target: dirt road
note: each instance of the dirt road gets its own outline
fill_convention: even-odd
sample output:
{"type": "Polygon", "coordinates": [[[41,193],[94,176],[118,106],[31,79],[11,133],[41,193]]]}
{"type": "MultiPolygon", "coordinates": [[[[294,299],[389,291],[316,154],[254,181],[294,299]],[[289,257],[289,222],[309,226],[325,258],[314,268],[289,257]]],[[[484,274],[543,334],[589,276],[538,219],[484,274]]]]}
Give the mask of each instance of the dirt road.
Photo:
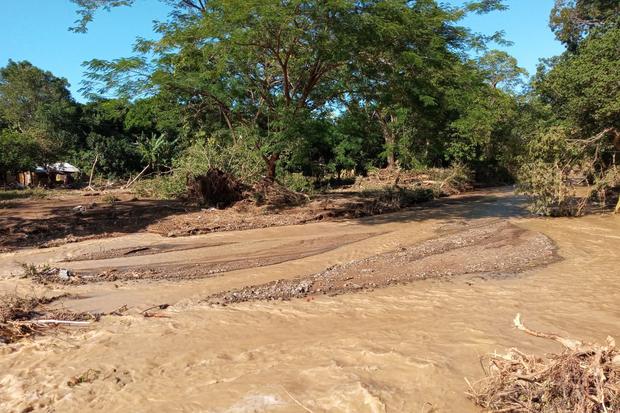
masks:
{"type": "Polygon", "coordinates": [[[603,341],[608,334],[620,339],[620,218],[608,216],[553,220],[526,218],[519,199],[506,190],[459,197],[439,207],[421,208],[368,218],[203,235],[187,238],[166,238],[146,233],[74,243],[48,249],[24,250],[0,255],[2,277],[0,291],[41,291],[45,288],[9,275],[19,271],[19,263],[46,263],[94,276],[113,270],[126,275],[115,280],[54,287],[54,291],[71,292],[82,297],[63,304],[76,310],[109,311],[125,304],[132,308],[125,317],[105,317],[91,328],[66,332],[0,348],[0,404],[10,411],[170,411],[236,412],[475,412],[464,396],[465,378],[480,377],[479,356],[514,346],[538,352],[557,349],[549,343],[521,335],[511,327],[511,319],[519,311],[530,326],[594,341],[603,341]],[[419,281],[356,293],[333,296],[311,291],[302,300],[241,302],[224,307],[203,302],[210,296],[284,280],[301,280],[344,265],[347,279],[369,268],[389,278],[390,273],[413,274],[421,268],[451,268],[440,277],[420,277],[419,281]],[[437,249],[412,261],[394,261],[392,254],[419,253],[458,234],[464,245],[437,249]],[[174,304],[162,314],[170,318],[143,318],[138,311],[162,303],[174,304]],[[519,271],[497,269],[512,252],[519,271]],[[88,378],[75,387],[66,384],[77,376],[88,378]],[[481,238],[473,229],[487,233],[501,238],[481,238]],[[468,270],[457,272],[464,260],[468,270]]]}

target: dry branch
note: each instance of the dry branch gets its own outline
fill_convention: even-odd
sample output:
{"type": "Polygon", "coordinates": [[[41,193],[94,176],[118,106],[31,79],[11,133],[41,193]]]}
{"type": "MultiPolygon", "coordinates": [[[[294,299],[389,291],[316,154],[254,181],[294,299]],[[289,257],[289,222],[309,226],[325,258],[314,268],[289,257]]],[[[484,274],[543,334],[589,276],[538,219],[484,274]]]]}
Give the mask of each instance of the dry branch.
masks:
{"type": "Polygon", "coordinates": [[[580,341],[562,337],[556,334],[535,331],[525,327],[518,314],[514,321],[515,327],[530,335],[555,341],[563,345],[565,350],[558,354],[551,354],[541,357],[524,353],[516,349],[512,349],[505,355],[494,354],[488,358],[488,372],[486,377],[473,384],[469,384],[468,396],[474,403],[490,412],[534,413],[567,413],[571,412],[590,413],[611,413],[620,411],[620,355],[612,338],[608,336],[606,345],[586,344],[580,341]]]}

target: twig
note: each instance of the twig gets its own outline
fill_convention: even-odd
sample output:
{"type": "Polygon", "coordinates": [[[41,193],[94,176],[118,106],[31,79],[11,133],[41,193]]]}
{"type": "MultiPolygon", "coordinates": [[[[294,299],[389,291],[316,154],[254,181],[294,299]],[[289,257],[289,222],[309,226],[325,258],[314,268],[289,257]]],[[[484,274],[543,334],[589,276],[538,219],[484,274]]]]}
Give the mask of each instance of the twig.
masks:
{"type": "Polygon", "coordinates": [[[122,189],[126,189],[128,188],[139,179],[148,168],[149,168],[150,164],[149,164],[130,182],[123,186],[122,189]]]}
{"type": "Polygon", "coordinates": [[[578,351],[590,351],[589,346],[585,346],[581,341],[565,338],[552,333],[547,333],[539,332],[531,330],[523,325],[521,321],[521,315],[518,313],[513,321],[516,328],[526,333],[536,337],[545,338],[550,339],[559,343],[571,350],[578,351]]]}
{"type": "Polygon", "coordinates": [[[148,308],[142,311],[141,314],[146,314],[149,310],[156,309],[164,310],[171,306],[168,304],[159,304],[161,305],[156,305],[148,308]]]}
{"type": "Polygon", "coordinates": [[[75,321],[63,320],[49,319],[45,319],[43,320],[34,320],[23,323],[24,324],[57,324],[78,325],[88,325],[92,323],[89,321],[75,321]]]}
{"type": "Polygon", "coordinates": [[[306,411],[310,413],[314,413],[314,412],[305,406],[292,395],[292,394],[288,392],[284,386],[281,386],[285,393],[298,405],[306,411]]]}

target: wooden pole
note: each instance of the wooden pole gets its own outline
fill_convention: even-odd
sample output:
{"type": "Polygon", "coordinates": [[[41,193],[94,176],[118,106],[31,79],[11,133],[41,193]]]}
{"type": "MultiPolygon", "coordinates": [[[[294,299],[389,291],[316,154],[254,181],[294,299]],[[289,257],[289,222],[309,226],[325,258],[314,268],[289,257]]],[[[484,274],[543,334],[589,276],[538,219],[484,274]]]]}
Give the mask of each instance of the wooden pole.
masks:
{"type": "Polygon", "coordinates": [[[98,157],[99,155],[97,152],[96,155],[95,159],[91,168],[88,186],[87,185],[87,189],[91,189],[89,190],[94,191],[94,188],[91,186],[94,173],[95,167],[98,161],[98,157]]]}

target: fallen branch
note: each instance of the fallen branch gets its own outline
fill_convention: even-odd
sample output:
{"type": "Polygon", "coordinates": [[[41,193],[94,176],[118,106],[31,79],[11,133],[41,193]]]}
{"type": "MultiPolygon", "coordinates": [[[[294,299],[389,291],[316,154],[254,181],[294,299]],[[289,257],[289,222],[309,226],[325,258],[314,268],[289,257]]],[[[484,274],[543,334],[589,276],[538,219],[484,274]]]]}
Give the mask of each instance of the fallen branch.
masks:
{"type": "Polygon", "coordinates": [[[289,392],[282,385],[282,388],[287,395],[299,406],[306,411],[310,413],[314,413],[314,412],[305,406],[299,401],[289,392]]]}
{"type": "Polygon", "coordinates": [[[42,320],[35,320],[23,322],[22,323],[26,324],[30,323],[30,324],[34,323],[35,324],[56,324],[77,325],[88,325],[92,323],[89,321],[74,321],[64,320],[48,319],[44,319],[42,320]]]}
{"type": "Polygon", "coordinates": [[[151,165],[147,165],[135,178],[128,183],[122,187],[122,189],[126,189],[128,188],[139,179],[150,166],[151,165]]]}
{"type": "Polygon", "coordinates": [[[513,348],[505,355],[494,354],[488,357],[488,368],[485,372],[487,376],[473,384],[466,380],[469,386],[468,397],[477,405],[493,413],[505,412],[518,413],[562,413],[566,412],[593,413],[603,413],[620,412],[620,355],[612,338],[608,336],[606,345],[586,344],[577,340],[565,338],[555,334],[536,331],[525,327],[518,313],[514,320],[515,327],[526,334],[555,341],[565,346],[560,354],[550,354],[543,357],[527,354],[513,348]]]}
{"type": "Polygon", "coordinates": [[[547,333],[539,332],[531,330],[523,325],[521,321],[521,315],[518,313],[513,321],[515,327],[520,330],[530,335],[537,337],[549,339],[557,342],[561,344],[567,348],[574,351],[591,351],[591,346],[585,346],[581,341],[565,338],[553,333],[547,333]]]}

